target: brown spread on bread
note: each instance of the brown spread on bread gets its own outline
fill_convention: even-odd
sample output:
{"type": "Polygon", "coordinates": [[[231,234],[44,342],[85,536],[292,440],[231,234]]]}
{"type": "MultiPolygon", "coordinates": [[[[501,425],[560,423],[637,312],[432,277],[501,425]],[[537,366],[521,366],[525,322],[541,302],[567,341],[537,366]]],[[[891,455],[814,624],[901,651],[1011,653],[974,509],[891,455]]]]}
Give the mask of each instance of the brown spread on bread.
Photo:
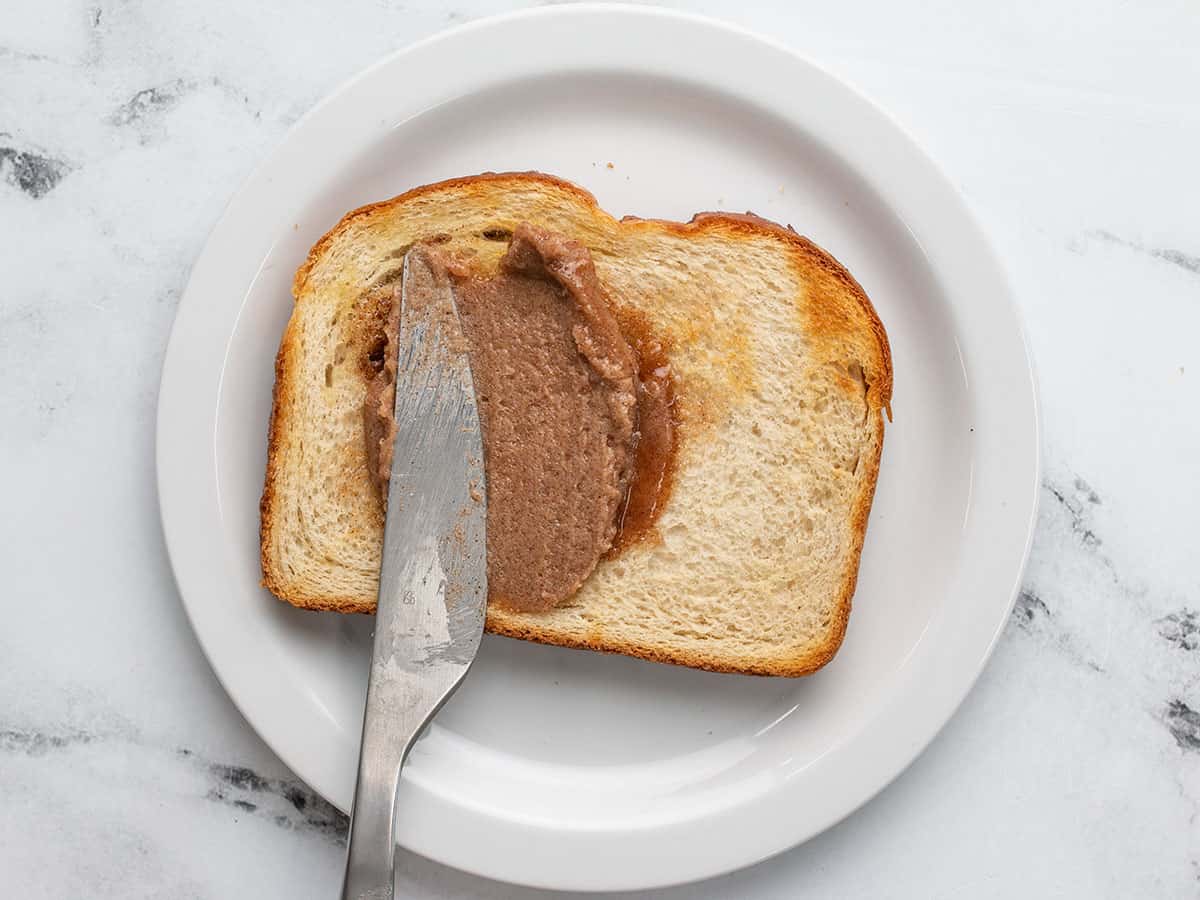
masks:
{"type": "MultiPolygon", "coordinates": [[[[580,243],[527,224],[517,226],[497,272],[482,276],[471,271],[471,259],[456,258],[451,250],[431,243],[418,247],[437,277],[451,281],[468,348],[483,434],[487,488],[487,535],[489,602],[522,611],[548,610],[572,596],[603,557],[647,535],[670,487],[670,466],[675,447],[671,379],[664,349],[645,328],[627,322],[633,346],[609,308],[588,250],[580,243]]],[[[400,294],[397,286],[390,304],[382,369],[369,381],[365,412],[368,466],[385,497],[395,431],[393,414],[400,294]]],[[[420,302],[411,295],[421,285],[410,282],[408,302],[420,302]]]]}

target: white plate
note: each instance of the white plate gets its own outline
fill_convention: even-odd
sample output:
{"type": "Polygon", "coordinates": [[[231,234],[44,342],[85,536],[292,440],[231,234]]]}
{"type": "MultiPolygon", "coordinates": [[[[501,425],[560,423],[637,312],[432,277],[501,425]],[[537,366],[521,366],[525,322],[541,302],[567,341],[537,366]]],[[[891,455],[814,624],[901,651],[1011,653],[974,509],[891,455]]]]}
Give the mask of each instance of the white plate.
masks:
{"type": "Polygon", "coordinates": [[[538,169],[575,180],[612,213],[683,219],[702,209],[748,210],[795,226],[838,257],[865,286],[890,334],[895,364],[895,421],[887,430],[883,467],[846,641],[836,659],[815,677],[797,680],[726,676],[488,637],[467,683],[416,749],[404,774],[398,840],[415,851],[478,874],[533,885],[583,889],[645,888],[715,875],[774,854],[825,829],[870,798],[910,763],[952,714],[980,672],[1010,611],[1030,541],[1038,478],[1037,412],[1029,360],[1002,272],[955,190],[902,130],[853,90],[783,48],[711,21],[655,10],[605,7],[558,7],[482,21],[424,41],[371,67],[313,110],[234,198],[197,262],[177,317],[164,368],[158,415],[158,484],[167,543],[187,612],[219,678],[252,725],[293,770],[344,811],[352,800],[371,620],[302,612],[281,604],[259,587],[258,518],[275,350],[290,309],[290,278],[311,244],[347,210],[441,178],[488,170],[538,169]]]}

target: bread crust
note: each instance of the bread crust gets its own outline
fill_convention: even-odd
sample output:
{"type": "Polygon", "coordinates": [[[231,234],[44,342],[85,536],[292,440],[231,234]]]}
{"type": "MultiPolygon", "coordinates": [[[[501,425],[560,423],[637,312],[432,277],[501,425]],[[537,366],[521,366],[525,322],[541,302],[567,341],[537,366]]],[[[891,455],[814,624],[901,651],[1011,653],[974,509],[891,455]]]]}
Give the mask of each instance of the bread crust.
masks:
{"type": "MultiPolygon", "coordinates": [[[[617,229],[656,229],[689,238],[715,229],[736,237],[769,237],[781,243],[805,282],[816,285],[817,301],[805,304],[807,331],[853,344],[864,362],[862,376],[873,438],[859,458],[864,469],[851,508],[851,559],[841,584],[826,641],[786,657],[755,659],[717,659],[672,644],[630,641],[611,634],[600,636],[567,634],[539,626],[532,617],[490,608],[485,629],[491,633],[552,645],[614,653],[718,672],[793,677],[813,673],[832,659],[844,639],[879,468],[884,432],[883,413],[891,417],[893,374],[890,349],[885,329],[863,288],[835,258],[788,226],[782,226],[750,213],[700,212],[686,222],[631,217],[616,220],[603,211],[590,193],[563,179],[537,172],[477,174],[418,187],[390,199],[351,210],[312,247],[293,280],[293,297],[302,297],[321,258],[343,234],[365,220],[422,196],[452,190],[465,198],[495,189],[498,183],[524,188],[539,185],[565,194],[598,219],[617,229]],[[866,328],[847,329],[846,303],[855,305],[856,321],[865,318],[866,328]]],[[[272,549],[279,523],[276,514],[276,485],[283,462],[282,444],[289,410],[298,401],[288,374],[297,367],[294,315],[286,327],[276,359],[265,485],[260,504],[261,523],[260,548],[264,586],[282,600],[299,607],[345,613],[374,613],[374,600],[316,592],[290,581],[278,566],[272,549]]]]}

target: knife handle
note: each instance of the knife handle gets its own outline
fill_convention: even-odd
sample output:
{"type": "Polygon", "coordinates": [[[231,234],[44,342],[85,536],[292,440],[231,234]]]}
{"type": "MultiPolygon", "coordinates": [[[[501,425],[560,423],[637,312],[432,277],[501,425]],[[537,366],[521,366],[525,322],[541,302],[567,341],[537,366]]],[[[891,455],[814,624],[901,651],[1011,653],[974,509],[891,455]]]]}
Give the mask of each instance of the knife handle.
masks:
{"type": "Polygon", "coordinates": [[[395,835],[394,830],[396,801],[401,769],[420,727],[400,746],[392,745],[386,735],[380,734],[379,717],[368,714],[364,720],[363,743],[352,811],[345,872],[341,898],[345,900],[394,900],[394,882],[395,835]]]}
{"type": "MultiPolygon", "coordinates": [[[[410,750],[435,714],[459,686],[471,662],[455,659],[452,641],[440,652],[431,652],[426,640],[418,639],[438,611],[446,619],[446,581],[437,549],[428,547],[415,550],[400,567],[383,567],[371,665],[366,698],[358,774],[352,810],[342,900],[394,900],[395,814],[401,770],[410,750]]],[[[482,620],[475,629],[482,633],[482,620]]]]}

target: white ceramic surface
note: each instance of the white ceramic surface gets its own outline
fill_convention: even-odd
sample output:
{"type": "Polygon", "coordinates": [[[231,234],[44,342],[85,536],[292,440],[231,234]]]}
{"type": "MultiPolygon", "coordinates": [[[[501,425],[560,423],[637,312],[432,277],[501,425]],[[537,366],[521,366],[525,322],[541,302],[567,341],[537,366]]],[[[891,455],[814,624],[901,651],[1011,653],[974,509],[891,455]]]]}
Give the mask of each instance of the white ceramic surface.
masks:
{"type": "Polygon", "coordinates": [[[489,638],[467,683],[410,757],[400,798],[399,841],[424,855],[481,874],[526,884],[591,890],[650,887],[707,877],[759,860],[820,832],[864,802],[912,760],[951,714],[977,676],[1012,606],[1032,529],[1038,482],[1036,410],[1027,356],[1002,273],[953,188],[895,125],[839,81],[776,46],[708,21],[648,10],[576,7],[544,10],[475,23],[401,52],[356,78],[307,115],[236,196],[196,264],[173,331],[159,400],[158,469],[166,541],[189,615],[222,683],[260,734],[300,776],[344,811],[350,804],[360,728],[370,621],[288,609],[259,587],[258,516],[275,350],[290,308],[289,279],[314,240],[350,208],[441,178],[484,170],[536,169],[559,174],[594,191],[603,207],[617,213],[683,219],[698,208],[748,209],[794,222],[846,264],[871,295],[890,334],[896,375],[894,410],[848,637],[832,665],[799,681],[729,677],[489,638]],[[705,59],[731,62],[715,72],[705,59]]]}
{"type": "MultiPolygon", "coordinates": [[[[1033,550],[1017,604],[977,685],[929,747],[888,788],[832,829],[761,864],[697,884],[609,895],[615,900],[876,900],[1194,897],[1200,867],[1200,591],[1192,512],[1199,507],[1200,253],[1192,191],[1200,143],[1195,87],[1200,81],[1200,22],[1193,3],[1056,0],[899,4],[870,0],[815,4],[672,0],[773,36],[864,91],[917,136],[985,226],[1008,271],[1038,365],[1046,460],[1033,550]]],[[[218,683],[184,614],[164,549],[154,475],[156,400],[167,336],[190,271],[228,200],[308,108],[367,63],[457,22],[505,10],[510,0],[316,0],[303,4],[222,0],[53,0],[7,7],[0,17],[0,559],[0,866],[5,894],[29,899],[318,900],[338,896],[346,821],[263,744],[218,683]]],[[[587,900],[574,892],[545,892],[486,880],[402,851],[398,896],[448,900],[587,900]]],[[[805,225],[783,195],[760,211],[805,225]]],[[[620,163],[616,142],[597,145],[595,159],[620,163]]]]}

